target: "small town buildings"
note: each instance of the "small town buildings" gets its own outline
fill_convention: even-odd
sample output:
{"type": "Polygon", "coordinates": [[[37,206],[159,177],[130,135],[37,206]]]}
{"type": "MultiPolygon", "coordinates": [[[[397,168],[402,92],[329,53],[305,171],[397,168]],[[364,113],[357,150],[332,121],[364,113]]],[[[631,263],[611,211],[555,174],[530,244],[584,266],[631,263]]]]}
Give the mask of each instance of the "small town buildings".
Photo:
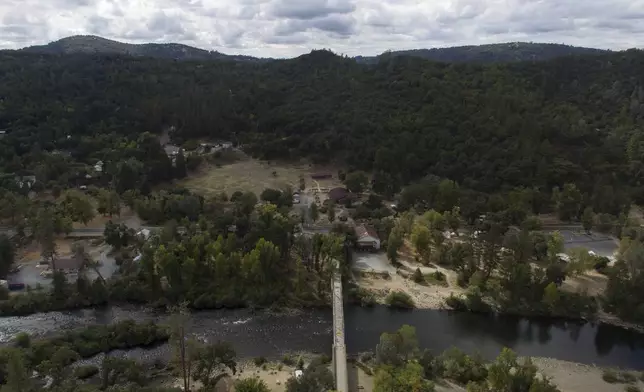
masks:
{"type": "Polygon", "coordinates": [[[379,238],[376,232],[372,227],[365,225],[359,225],[355,227],[355,231],[357,238],[356,246],[359,248],[364,249],[379,250],[381,243],[379,238]]]}

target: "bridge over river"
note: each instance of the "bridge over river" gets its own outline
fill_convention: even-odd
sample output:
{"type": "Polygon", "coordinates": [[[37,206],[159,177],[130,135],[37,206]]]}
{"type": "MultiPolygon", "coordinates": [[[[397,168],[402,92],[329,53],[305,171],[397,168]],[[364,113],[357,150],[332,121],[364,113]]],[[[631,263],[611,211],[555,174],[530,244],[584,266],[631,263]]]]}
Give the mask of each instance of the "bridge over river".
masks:
{"type": "Polygon", "coordinates": [[[336,269],[332,279],[333,315],[333,336],[332,359],[332,368],[336,384],[336,390],[339,392],[348,392],[347,358],[345,340],[345,330],[343,308],[342,281],[340,272],[336,269]]]}

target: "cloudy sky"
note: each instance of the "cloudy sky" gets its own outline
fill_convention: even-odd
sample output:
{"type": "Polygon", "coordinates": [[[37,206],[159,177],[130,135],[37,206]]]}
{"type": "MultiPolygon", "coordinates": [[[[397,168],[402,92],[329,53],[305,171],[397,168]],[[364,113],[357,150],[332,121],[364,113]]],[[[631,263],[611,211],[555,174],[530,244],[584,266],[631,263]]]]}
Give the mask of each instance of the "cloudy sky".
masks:
{"type": "Polygon", "coordinates": [[[77,34],[89,34],[132,43],[157,42],[177,42],[225,53],[272,57],[289,57],[308,52],[315,48],[326,48],[348,55],[370,55],[390,50],[518,41],[551,42],[603,48],[620,49],[644,46],[644,0],[0,0],[0,48],[9,49],[44,43],[77,34]]]}

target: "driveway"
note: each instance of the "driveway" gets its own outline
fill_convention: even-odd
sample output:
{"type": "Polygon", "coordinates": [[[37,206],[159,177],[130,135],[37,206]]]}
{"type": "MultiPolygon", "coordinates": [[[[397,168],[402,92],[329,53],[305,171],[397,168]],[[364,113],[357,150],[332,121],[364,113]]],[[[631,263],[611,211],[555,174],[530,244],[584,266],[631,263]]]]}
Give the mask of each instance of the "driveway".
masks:
{"type": "Polygon", "coordinates": [[[382,252],[375,253],[369,252],[365,252],[353,251],[353,268],[364,271],[387,272],[395,274],[396,270],[390,263],[387,258],[386,253],[382,252]]]}

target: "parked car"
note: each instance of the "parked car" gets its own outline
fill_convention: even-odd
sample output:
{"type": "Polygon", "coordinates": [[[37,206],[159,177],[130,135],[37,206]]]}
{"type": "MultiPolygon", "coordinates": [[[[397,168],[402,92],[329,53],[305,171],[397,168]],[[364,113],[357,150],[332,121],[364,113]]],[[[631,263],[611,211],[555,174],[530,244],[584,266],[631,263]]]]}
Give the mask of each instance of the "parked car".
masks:
{"type": "Polygon", "coordinates": [[[8,289],[11,291],[17,291],[22,290],[26,287],[24,283],[19,283],[15,282],[13,283],[9,283],[8,285],[8,289]]]}

